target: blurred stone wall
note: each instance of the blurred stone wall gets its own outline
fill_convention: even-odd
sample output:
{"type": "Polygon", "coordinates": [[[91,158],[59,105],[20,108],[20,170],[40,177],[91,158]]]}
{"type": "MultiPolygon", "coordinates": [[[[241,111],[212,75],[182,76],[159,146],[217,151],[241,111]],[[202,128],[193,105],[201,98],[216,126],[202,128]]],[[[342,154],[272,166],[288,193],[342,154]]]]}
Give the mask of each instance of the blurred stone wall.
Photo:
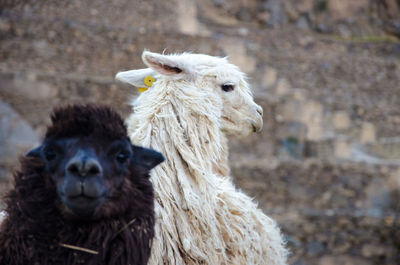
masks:
{"type": "Polygon", "coordinates": [[[271,28],[281,28],[290,24],[302,30],[312,30],[323,33],[333,33],[344,37],[387,34],[400,36],[400,3],[396,0],[298,0],[261,0],[239,1],[213,0],[214,5],[219,9],[220,13],[234,17],[239,20],[245,22],[253,22],[271,28]]]}

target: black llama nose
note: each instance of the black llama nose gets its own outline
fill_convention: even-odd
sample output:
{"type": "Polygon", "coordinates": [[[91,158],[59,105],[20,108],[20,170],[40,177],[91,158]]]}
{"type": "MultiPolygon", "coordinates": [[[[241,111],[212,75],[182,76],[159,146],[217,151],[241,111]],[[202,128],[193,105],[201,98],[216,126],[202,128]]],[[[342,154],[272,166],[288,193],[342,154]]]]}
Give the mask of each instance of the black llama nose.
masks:
{"type": "Polygon", "coordinates": [[[66,167],[67,172],[72,175],[77,176],[85,177],[96,176],[101,175],[102,171],[102,168],[97,158],[90,155],[86,152],[82,150],[81,150],[77,152],[77,153],[68,163],[66,167]]]}

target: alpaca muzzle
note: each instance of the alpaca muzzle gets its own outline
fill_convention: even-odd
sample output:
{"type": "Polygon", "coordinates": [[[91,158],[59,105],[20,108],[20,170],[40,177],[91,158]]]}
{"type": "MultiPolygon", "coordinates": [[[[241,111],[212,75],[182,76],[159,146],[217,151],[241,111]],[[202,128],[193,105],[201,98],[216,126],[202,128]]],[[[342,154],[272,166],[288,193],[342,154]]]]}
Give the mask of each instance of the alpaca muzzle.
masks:
{"type": "Polygon", "coordinates": [[[256,116],[255,119],[250,121],[251,124],[253,128],[253,132],[260,132],[262,130],[263,126],[263,110],[261,106],[257,105],[255,107],[256,116]]]}
{"type": "Polygon", "coordinates": [[[103,202],[106,195],[106,189],[103,182],[103,170],[101,165],[97,158],[84,150],[79,150],[74,157],[72,157],[66,166],[65,173],[66,176],[63,184],[59,192],[61,199],[69,210],[78,215],[90,215],[94,210],[98,206],[103,202]]]}

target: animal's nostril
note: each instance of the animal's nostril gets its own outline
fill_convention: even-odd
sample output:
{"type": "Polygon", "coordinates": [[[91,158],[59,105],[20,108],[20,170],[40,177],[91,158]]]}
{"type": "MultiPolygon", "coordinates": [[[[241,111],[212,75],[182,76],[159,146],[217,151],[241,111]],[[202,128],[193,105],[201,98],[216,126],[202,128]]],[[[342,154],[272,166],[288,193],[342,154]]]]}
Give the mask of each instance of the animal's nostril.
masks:
{"type": "Polygon", "coordinates": [[[97,167],[94,167],[90,168],[91,169],[87,172],[92,175],[99,173],[99,169],[97,167]]]}
{"type": "Polygon", "coordinates": [[[87,159],[83,167],[84,174],[82,175],[93,176],[100,175],[102,172],[102,168],[100,164],[97,159],[92,158],[88,158],[90,159],[87,159]]]}
{"type": "Polygon", "coordinates": [[[102,169],[99,163],[96,159],[92,158],[86,159],[88,158],[83,158],[85,159],[74,159],[67,165],[67,169],[68,173],[73,175],[80,176],[93,176],[98,175],[102,173],[102,169]]]}
{"type": "Polygon", "coordinates": [[[67,170],[68,170],[69,173],[74,174],[74,175],[79,174],[79,165],[76,163],[71,164],[69,165],[67,170]]]}
{"type": "Polygon", "coordinates": [[[85,167],[87,174],[87,175],[94,176],[92,175],[97,175],[101,173],[101,168],[98,162],[94,160],[91,160],[86,163],[85,167]]]}
{"type": "Polygon", "coordinates": [[[263,116],[263,110],[261,106],[257,106],[256,109],[258,113],[262,116],[263,116]]]}
{"type": "Polygon", "coordinates": [[[82,169],[83,161],[80,159],[73,158],[67,165],[67,171],[69,174],[76,175],[80,175],[82,169]]]}

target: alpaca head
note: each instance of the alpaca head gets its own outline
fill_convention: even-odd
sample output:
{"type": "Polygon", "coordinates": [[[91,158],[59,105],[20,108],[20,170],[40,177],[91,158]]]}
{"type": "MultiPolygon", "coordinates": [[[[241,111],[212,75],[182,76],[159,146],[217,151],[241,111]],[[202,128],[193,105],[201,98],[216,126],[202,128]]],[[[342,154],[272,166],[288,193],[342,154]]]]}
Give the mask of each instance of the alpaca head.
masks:
{"type": "MultiPolygon", "coordinates": [[[[109,108],[92,105],[75,105],[56,110],[51,117],[52,124],[48,129],[42,145],[30,151],[27,156],[41,161],[44,165],[43,169],[44,173],[55,186],[59,200],[61,212],[75,218],[92,218],[117,215],[124,210],[118,199],[121,195],[124,185],[131,185],[138,188],[140,182],[148,181],[148,171],[164,160],[163,156],[156,151],[132,145],[128,137],[122,120],[118,114],[109,108]]],[[[136,191],[139,196],[141,191],[136,191]]]]}
{"type": "Polygon", "coordinates": [[[167,90],[166,93],[173,93],[176,95],[181,95],[188,100],[187,105],[192,108],[197,108],[201,111],[216,116],[222,131],[229,135],[245,136],[253,132],[257,132],[261,130],[263,125],[262,114],[262,108],[254,102],[245,74],[240,71],[238,67],[228,62],[226,58],[215,57],[202,54],[191,54],[187,53],[181,54],[166,55],[155,53],[145,51],[142,56],[143,61],[150,68],[121,72],[116,75],[117,79],[131,84],[138,87],[142,87],[144,78],[150,75],[155,76],[157,81],[150,89],[149,94],[160,89],[167,90]]]}

